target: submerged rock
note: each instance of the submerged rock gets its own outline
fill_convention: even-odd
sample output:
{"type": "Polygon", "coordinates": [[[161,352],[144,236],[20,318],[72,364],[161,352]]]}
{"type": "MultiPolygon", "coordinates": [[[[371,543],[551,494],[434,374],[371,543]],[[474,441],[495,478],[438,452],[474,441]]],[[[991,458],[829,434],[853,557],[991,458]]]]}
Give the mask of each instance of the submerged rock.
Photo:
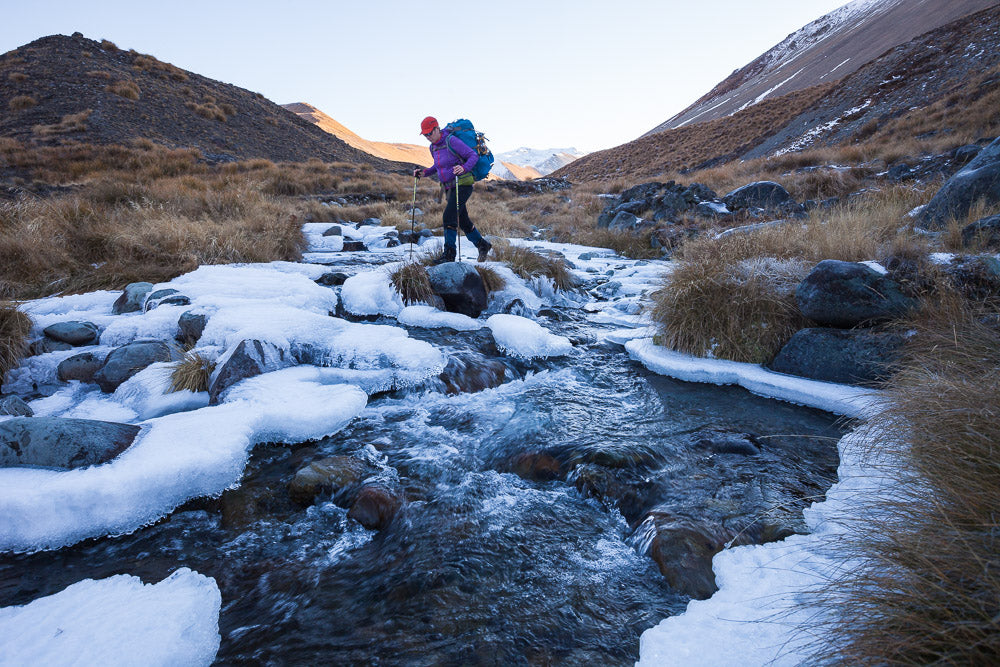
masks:
{"type": "Polygon", "coordinates": [[[338,505],[348,506],[352,497],[359,490],[362,482],[376,472],[375,468],[363,460],[350,456],[334,456],[317,460],[298,470],[289,484],[289,494],[293,501],[302,506],[310,506],[318,495],[330,494],[338,505]]]}
{"type": "Polygon", "coordinates": [[[396,516],[402,506],[402,500],[396,492],[382,485],[371,484],[363,487],[357,495],[348,513],[348,517],[355,520],[368,529],[381,530],[388,526],[396,516]]]}
{"type": "Polygon", "coordinates": [[[129,447],[141,429],[133,425],[82,419],[69,419],[50,417],[22,417],[0,422],[0,466],[39,466],[69,469],[104,463],[111,460],[129,447]]]}
{"type": "Polygon", "coordinates": [[[438,377],[445,384],[445,393],[452,395],[462,393],[472,393],[499,386],[505,382],[507,369],[502,362],[494,359],[487,359],[483,357],[463,354],[457,354],[449,357],[447,365],[438,377]]]}

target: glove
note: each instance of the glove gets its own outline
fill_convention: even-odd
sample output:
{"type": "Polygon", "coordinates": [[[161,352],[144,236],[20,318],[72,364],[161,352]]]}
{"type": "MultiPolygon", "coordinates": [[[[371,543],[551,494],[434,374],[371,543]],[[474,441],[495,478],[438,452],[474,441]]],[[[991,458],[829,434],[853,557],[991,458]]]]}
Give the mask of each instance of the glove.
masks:
{"type": "Polygon", "coordinates": [[[424,169],[422,167],[418,167],[414,169],[413,173],[414,177],[418,178],[422,177],[424,169]]]}

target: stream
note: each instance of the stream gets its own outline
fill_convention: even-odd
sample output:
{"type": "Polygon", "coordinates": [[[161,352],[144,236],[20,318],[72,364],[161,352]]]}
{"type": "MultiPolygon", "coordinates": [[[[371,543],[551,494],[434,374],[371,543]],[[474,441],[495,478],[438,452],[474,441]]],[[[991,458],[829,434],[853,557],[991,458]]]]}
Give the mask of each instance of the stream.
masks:
{"type": "Polygon", "coordinates": [[[581,308],[547,308],[537,319],[544,327],[575,342],[574,355],[525,362],[500,354],[487,330],[468,332],[409,328],[409,335],[443,349],[453,361],[441,377],[409,389],[372,396],[364,412],[335,436],[292,446],[257,445],[240,487],[215,498],[192,500],[159,522],[128,535],[93,539],[55,551],[0,557],[0,600],[3,606],[25,604],[83,579],[126,573],[157,582],[183,565],[215,579],[222,593],[220,665],[351,664],[396,665],[628,665],[638,659],[639,635],[665,617],[682,611],[690,598],[711,594],[711,555],[723,544],[765,542],[803,531],[801,509],[818,500],[836,477],[837,441],[846,427],[835,415],[755,396],[740,388],[684,383],[651,373],[598,334],[616,327],[590,322],[581,308]],[[366,530],[328,493],[306,507],[290,498],[288,483],[307,463],[329,457],[352,457],[404,500],[400,511],[383,530],[366,530]]]}

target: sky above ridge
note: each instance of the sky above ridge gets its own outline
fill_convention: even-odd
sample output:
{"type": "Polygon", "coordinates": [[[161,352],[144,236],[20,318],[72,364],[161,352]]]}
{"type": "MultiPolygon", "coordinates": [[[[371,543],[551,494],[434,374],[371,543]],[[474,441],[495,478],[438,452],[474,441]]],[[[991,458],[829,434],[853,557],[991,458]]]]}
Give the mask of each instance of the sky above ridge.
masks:
{"type": "Polygon", "coordinates": [[[135,49],[199,74],[255,91],[277,103],[308,102],[368,140],[421,144],[419,122],[428,114],[443,122],[465,116],[486,134],[495,153],[520,147],[604,149],[633,140],[691,104],[723,79],[799,28],[846,3],[842,0],[623,0],[611,2],[555,0],[434,3],[387,1],[177,1],[156,3],[118,1],[0,0],[0,54],[46,35],[79,32],[92,39],[108,39],[125,49],[135,49]]]}

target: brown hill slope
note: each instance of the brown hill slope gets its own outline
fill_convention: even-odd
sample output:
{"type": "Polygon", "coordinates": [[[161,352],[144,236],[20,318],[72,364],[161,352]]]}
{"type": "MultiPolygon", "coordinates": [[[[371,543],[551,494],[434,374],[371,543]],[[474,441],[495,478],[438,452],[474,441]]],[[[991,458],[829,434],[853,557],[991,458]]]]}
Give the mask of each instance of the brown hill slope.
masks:
{"type": "Polygon", "coordinates": [[[432,162],[427,145],[422,145],[399,143],[376,142],[364,139],[322,111],[307,103],[295,103],[283,104],[282,107],[294,113],[303,119],[313,123],[323,130],[337,137],[349,145],[377,157],[389,160],[413,163],[428,167],[432,162]]]}
{"type": "Polygon", "coordinates": [[[264,158],[279,161],[302,161],[310,158],[371,164],[384,169],[397,166],[356,149],[253,92],[192,73],[137,52],[121,50],[109,41],[96,42],[76,33],[71,37],[56,35],[45,37],[0,56],[0,135],[43,145],[72,141],[99,144],[127,143],[141,137],[167,146],[197,148],[210,160],[264,158]]]}
{"type": "Polygon", "coordinates": [[[982,107],[1000,87],[1000,4],[941,27],[894,48],[843,79],[763,101],[733,115],[652,134],[614,148],[586,156],[552,174],[574,180],[653,177],[682,170],[713,166],[739,159],[749,159],[818,146],[851,142],[878,134],[882,128],[896,127],[895,148],[883,141],[884,149],[896,152],[910,127],[913,136],[929,133],[938,137],[936,149],[946,149],[994,133],[1000,114],[982,107]]]}
{"type": "Polygon", "coordinates": [[[997,0],[862,0],[847,5],[805,26],[747,65],[734,72],[691,106],[650,131],[647,135],[679,127],[692,122],[701,122],[727,116],[757,100],[767,99],[835,80],[850,74],[895,46],[906,43],[920,35],[968,15],[998,5],[997,0]]]}

